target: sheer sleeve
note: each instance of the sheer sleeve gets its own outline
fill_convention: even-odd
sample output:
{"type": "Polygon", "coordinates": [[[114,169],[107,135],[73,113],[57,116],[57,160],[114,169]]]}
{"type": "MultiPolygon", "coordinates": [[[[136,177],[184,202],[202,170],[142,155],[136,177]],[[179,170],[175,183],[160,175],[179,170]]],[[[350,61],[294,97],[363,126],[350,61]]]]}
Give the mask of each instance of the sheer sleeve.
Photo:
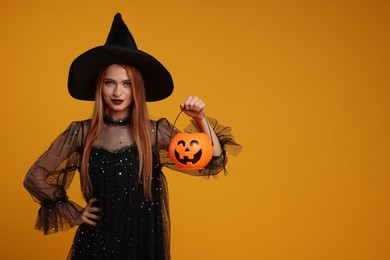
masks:
{"type": "Polygon", "coordinates": [[[24,181],[24,186],[32,196],[35,201],[41,204],[35,226],[37,230],[43,231],[44,235],[66,230],[74,226],[75,221],[79,216],[82,210],[80,206],[68,199],[66,192],[74,176],[75,172],[80,168],[83,143],[85,132],[84,122],[73,122],[65,131],[56,138],[47,151],[43,153],[37,161],[32,166],[26,175],[24,181]]]}
{"type": "MultiPolygon", "coordinates": [[[[170,158],[168,151],[169,143],[171,139],[176,133],[181,132],[176,128],[175,128],[169,123],[167,119],[161,119],[156,122],[156,133],[157,137],[160,162],[162,166],[192,175],[197,176],[206,176],[215,175],[223,171],[226,173],[227,156],[226,152],[236,156],[238,155],[242,148],[234,139],[231,133],[231,128],[219,124],[216,119],[207,117],[211,127],[214,130],[223,150],[221,156],[217,157],[214,156],[206,167],[202,169],[189,170],[180,168],[175,165],[170,158]]],[[[188,133],[199,132],[196,123],[192,120],[190,125],[185,128],[184,132],[188,133]]]]}

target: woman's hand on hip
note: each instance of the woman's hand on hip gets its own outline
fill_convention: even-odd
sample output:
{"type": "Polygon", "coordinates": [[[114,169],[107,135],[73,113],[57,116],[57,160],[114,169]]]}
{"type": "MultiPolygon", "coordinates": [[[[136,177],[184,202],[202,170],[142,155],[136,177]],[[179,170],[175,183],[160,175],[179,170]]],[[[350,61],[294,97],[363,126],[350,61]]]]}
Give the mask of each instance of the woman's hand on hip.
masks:
{"type": "Polygon", "coordinates": [[[82,213],[75,223],[76,225],[80,225],[84,223],[94,226],[96,226],[96,221],[99,220],[99,216],[98,213],[100,213],[100,208],[96,207],[93,207],[93,203],[97,201],[99,201],[95,198],[91,199],[90,199],[87,205],[84,209],[82,213]]]}

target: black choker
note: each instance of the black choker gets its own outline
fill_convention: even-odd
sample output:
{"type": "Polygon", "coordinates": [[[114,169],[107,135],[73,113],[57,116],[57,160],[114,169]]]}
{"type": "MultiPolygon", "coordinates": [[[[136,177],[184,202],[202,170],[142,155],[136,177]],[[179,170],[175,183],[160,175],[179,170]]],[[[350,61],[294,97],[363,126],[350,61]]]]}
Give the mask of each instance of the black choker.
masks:
{"type": "Polygon", "coordinates": [[[105,115],[104,118],[104,122],[106,125],[123,126],[130,125],[131,123],[131,117],[128,117],[120,119],[115,120],[110,117],[111,116],[105,115]]]}

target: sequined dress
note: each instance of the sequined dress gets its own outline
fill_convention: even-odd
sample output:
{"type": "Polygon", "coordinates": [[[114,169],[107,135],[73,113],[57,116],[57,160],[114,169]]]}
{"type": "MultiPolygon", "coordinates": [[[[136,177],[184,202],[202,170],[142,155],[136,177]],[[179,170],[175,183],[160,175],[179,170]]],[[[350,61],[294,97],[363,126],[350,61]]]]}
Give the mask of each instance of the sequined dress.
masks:
{"type": "Polygon", "coordinates": [[[143,187],[138,176],[138,155],[136,146],[129,146],[114,152],[101,148],[92,148],[90,160],[91,180],[95,198],[100,202],[96,205],[101,209],[100,218],[96,227],[86,224],[80,226],[75,237],[72,249],[72,259],[149,259],[164,260],[166,253],[163,237],[164,237],[162,214],[161,180],[163,176],[159,166],[154,162],[152,187],[153,193],[153,201],[146,201],[143,196],[143,187]]]}
{"type": "MultiPolygon", "coordinates": [[[[177,132],[165,119],[151,122],[152,126],[153,160],[152,189],[152,200],[146,200],[143,195],[143,185],[139,178],[138,167],[138,153],[137,148],[132,139],[131,126],[128,122],[115,122],[106,118],[101,132],[92,147],[89,160],[89,171],[93,192],[93,197],[98,199],[96,206],[101,209],[96,227],[86,224],[79,225],[69,254],[68,259],[105,259],[170,260],[170,227],[167,186],[162,167],[166,167],[196,176],[207,176],[219,173],[224,169],[227,161],[226,150],[236,155],[239,151],[241,146],[234,142],[229,128],[218,124],[216,120],[208,118],[223,147],[223,154],[219,157],[214,157],[206,168],[199,170],[183,170],[176,167],[170,160],[167,150],[171,136],[177,132]]],[[[49,148],[33,165],[25,177],[24,185],[36,201],[41,204],[36,224],[36,229],[41,230],[46,234],[66,230],[74,226],[82,211],[82,207],[68,199],[66,192],[72,180],[74,174],[80,167],[84,143],[90,127],[90,119],[73,123],[53,142],[49,148]]],[[[187,132],[197,132],[196,125],[192,124],[184,130],[187,132]]]]}

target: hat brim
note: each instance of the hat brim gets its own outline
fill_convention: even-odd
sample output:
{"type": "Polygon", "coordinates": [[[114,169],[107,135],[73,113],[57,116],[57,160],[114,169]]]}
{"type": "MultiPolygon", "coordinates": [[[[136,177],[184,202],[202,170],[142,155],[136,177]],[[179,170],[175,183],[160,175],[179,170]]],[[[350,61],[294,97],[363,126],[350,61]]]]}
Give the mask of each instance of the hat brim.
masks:
{"type": "Polygon", "coordinates": [[[95,97],[96,80],[101,69],[112,64],[128,64],[137,68],[140,72],[144,81],[146,100],[148,102],[161,100],[170,96],[173,91],[173,81],[171,76],[167,69],[156,59],[150,55],[139,50],[134,50],[119,46],[110,46],[104,45],[92,49],[78,56],[73,62],[70,67],[68,82],[68,89],[71,96],[76,99],[93,101],[95,97]]]}

